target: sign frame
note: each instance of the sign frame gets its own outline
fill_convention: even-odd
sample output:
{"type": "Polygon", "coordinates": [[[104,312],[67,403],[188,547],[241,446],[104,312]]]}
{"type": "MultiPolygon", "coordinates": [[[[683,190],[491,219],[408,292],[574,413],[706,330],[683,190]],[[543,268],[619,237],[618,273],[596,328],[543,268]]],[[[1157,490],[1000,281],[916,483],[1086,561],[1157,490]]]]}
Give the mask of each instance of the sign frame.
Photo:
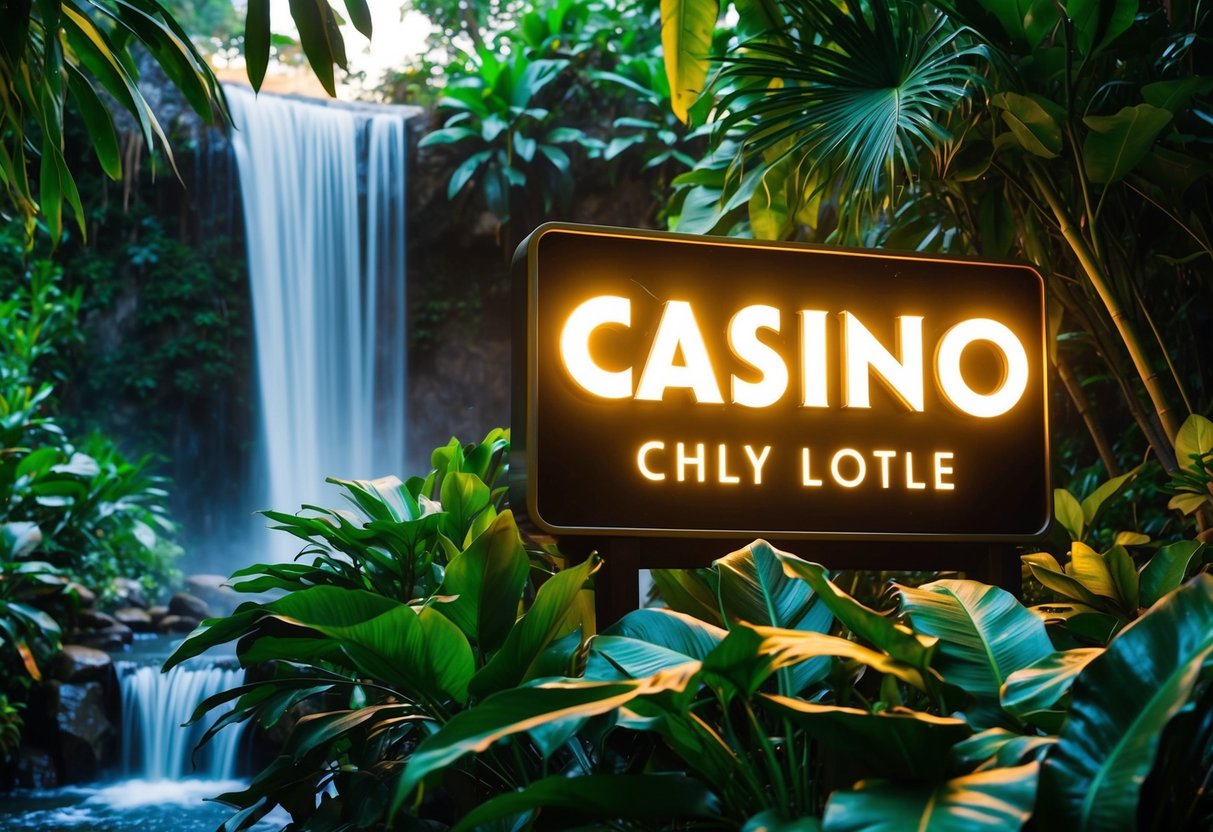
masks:
{"type": "Polygon", "coordinates": [[[753,240],[550,221],[539,226],[518,245],[512,264],[512,439],[510,481],[511,502],[540,532],[558,538],[590,538],[600,540],[676,539],[729,541],[762,538],[774,541],[805,541],[809,542],[1027,544],[1040,542],[1053,527],[1051,466],[1052,454],[1049,419],[1048,336],[1044,279],[1036,268],[1021,262],[772,241],[753,240]],[[537,504],[540,472],[538,461],[538,282],[539,278],[538,247],[543,238],[554,231],[610,237],[654,239],[677,244],[724,246],[749,249],[812,252],[836,256],[1012,268],[1031,272],[1040,283],[1040,379],[1044,464],[1042,525],[1033,532],[1020,534],[841,531],[774,531],[766,529],[715,529],[556,525],[544,519],[537,504]]]}

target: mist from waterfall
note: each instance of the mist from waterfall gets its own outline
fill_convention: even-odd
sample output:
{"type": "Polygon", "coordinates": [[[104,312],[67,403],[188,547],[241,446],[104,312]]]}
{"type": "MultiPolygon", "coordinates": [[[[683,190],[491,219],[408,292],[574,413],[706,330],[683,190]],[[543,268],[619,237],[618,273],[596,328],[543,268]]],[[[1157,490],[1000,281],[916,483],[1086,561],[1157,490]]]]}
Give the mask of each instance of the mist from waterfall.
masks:
{"type": "MultiPolygon", "coordinates": [[[[331,505],[333,492],[323,481],[327,477],[362,479],[401,473],[405,457],[406,368],[405,167],[407,141],[404,116],[390,107],[355,106],[269,95],[255,96],[249,88],[229,85],[226,90],[235,128],[232,137],[243,199],[255,333],[264,486],[258,507],[293,512],[303,504],[331,505]]],[[[247,560],[290,558],[300,546],[284,533],[269,535],[269,550],[243,554],[247,560]]]]}

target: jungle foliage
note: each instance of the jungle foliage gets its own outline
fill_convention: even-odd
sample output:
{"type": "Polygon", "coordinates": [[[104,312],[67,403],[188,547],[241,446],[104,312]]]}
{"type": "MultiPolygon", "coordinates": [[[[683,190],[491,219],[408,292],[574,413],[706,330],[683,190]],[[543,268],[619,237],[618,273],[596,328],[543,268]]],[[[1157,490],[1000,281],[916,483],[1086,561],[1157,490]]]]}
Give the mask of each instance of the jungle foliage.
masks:
{"type": "Polygon", "coordinates": [[[257,594],[228,617],[204,622],[168,662],[167,668],[229,641],[249,673],[247,684],[203,702],[193,718],[218,715],[209,734],[246,720],[285,732],[283,750],[243,791],[219,798],[236,809],[225,829],[246,829],[280,805],[300,828],[529,828],[866,829],[1014,829],[1032,820],[1041,829],[1200,829],[1213,818],[1206,782],[1213,771],[1209,665],[1213,652],[1213,585],[1208,548],[1195,540],[1157,541],[1123,530],[1102,554],[1079,539],[1102,540],[1110,533],[1100,519],[1125,482],[1108,482],[1061,522],[1075,538],[1062,551],[1024,556],[1043,601],[1029,608],[1002,589],[947,575],[918,586],[890,582],[874,609],[855,599],[856,573],[834,573],[760,540],[699,570],[654,572],[662,607],[638,610],[596,632],[590,600],[597,559],[571,564],[521,535],[503,498],[509,433],[494,430],[482,443],[439,447],[425,478],[337,481],[351,507],[266,514],[276,527],[306,542],[295,563],[253,566],[232,576],[236,590],[257,594]]]}

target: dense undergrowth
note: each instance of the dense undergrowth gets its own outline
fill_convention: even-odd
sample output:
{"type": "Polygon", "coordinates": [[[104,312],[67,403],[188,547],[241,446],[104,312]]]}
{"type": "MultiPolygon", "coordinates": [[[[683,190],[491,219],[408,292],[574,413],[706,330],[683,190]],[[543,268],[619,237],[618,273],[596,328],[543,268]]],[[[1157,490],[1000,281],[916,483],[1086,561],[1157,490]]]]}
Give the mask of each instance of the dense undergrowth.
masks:
{"type": "MultiPolygon", "coordinates": [[[[199,706],[195,719],[222,712],[211,731],[249,719],[264,728],[289,727],[280,753],[244,790],[219,798],[237,809],[225,828],[246,829],[280,805],[300,829],[444,828],[1011,829],[1031,821],[1040,829],[1202,829],[1213,819],[1206,787],[1213,764],[1213,690],[1206,668],[1213,653],[1213,579],[1207,546],[1192,539],[1166,541],[1102,524],[1130,477],[1107,482],[1080,501],[1059,494],[1060,524],[1073,539],[1062,550],[1024,555],[1035,605],[1026,606],[1005,590],[953,576],[867,588],[871,574],[837,574],[760,540],[699,570],[654,572],[660,606],[637,610],[597,632],[591,603],[597,556],[575,565],[521,535],[504,498],[509,434],[496,430],[478,444],[437,448],[427,477],[339,482],[347,507],[266,514],[282,530],[307,542],[294,563],[255,565],[232,576],[236,590],[274,596],[244,603],[230,617],[204,622],[165,667],[232,641],[248,682],[199,706]],[[855,600],[859,592],[880,598],[876,609],[855,600]],[[1113,540],[1099,552],[1083,541],[1113,540]]],[[[1184,433],[1208,459],[1211,426],[1195,417],[1184,433]]]]}

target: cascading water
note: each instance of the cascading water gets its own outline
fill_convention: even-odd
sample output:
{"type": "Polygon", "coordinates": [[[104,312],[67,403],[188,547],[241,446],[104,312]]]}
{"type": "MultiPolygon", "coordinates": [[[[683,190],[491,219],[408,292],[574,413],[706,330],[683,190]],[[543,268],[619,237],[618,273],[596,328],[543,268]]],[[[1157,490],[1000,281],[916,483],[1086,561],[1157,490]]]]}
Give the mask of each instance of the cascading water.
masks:
{"type": "Polygon", "coordinates": [[[194,750],[208,726],[223,711],[214,711],[198,724],[183,729],[199,704],[209,697],[241,685],[244,671],[216,666],[194,668],[181,665],[164,674],[157,666],[120,661],[117,665],[122,699],[122,765],[125,776],[149,781],[178,780],[186,776],[226,782],[236,776],[237,753],[244,724],[226,726],[194,755],[194,750]]]}
{"type": "MultiPolygon", "coordinates": [[[[401,471],[405,453],[406,361],[405,248],[405,117],[403,108],[334,105],[330,103],[252,93],[247,87],[226,87],[235,130],[231,136],[241,182],[253,304],[266,484],[263,507],[294,511],[303,503],[324,504],[326,476],[366,479],[401,471]]],[[[276,535],[271,551],[279,560],[293,553],[286,535],[276,535]]]]}

